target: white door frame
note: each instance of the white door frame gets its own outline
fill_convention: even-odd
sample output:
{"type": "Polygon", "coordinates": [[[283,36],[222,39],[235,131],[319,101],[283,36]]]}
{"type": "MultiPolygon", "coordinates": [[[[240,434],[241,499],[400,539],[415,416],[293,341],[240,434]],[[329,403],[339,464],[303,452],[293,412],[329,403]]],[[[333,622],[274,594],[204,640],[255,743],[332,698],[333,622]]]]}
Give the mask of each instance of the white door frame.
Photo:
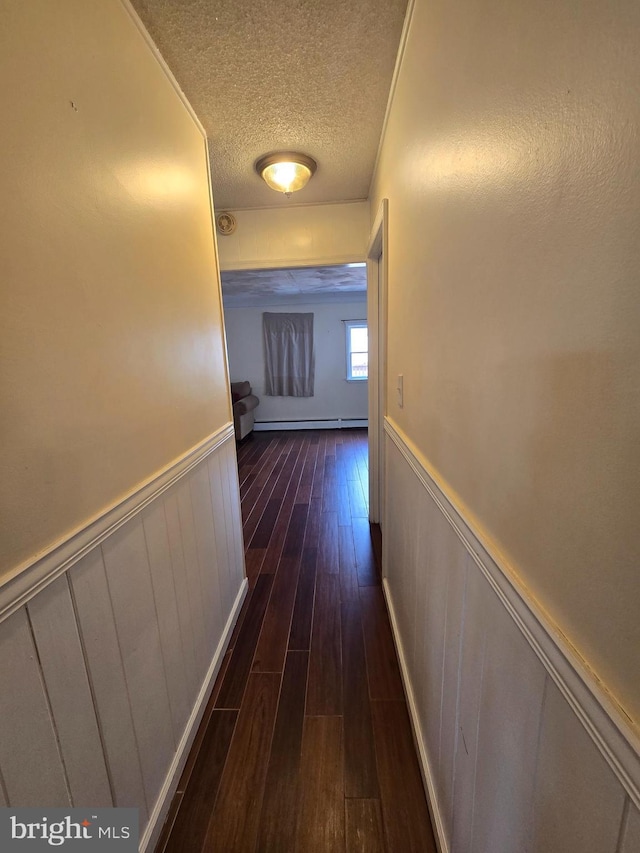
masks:
{"type": "Polygon", "coordinates": [[[367,254],[367,288],[370,368],[369,375],[369,521],[383,525],[384,511],[384,419],[386,412],[386,354],[387,320],[388,244],[388,199],[383,199],[375,219],[370,238],[367,254]]]}

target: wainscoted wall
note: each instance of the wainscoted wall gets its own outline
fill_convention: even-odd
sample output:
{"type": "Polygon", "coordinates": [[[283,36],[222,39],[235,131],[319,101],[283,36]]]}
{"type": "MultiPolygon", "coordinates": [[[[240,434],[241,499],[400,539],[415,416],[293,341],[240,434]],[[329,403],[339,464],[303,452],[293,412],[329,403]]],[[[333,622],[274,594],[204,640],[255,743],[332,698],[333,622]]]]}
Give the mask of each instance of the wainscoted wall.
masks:
{"type": "Polygon", "coordinates": [[[136,492],[31,567],[32,591],[22,585],[5,585],[0,593],[0,802],[13,806],[132,806],[140,809],[141,849],[152,850],[246,591],[233,426],[227,425],[136,492]]]}
{"type": "Polygon", "coordinates": [[[0,805],[38,807],[127,805],[139,808],[143,850],[152,848],[245,591],[238,489],[227,366],[205,133],[127,0],[94,3],[36,0],[28,4],[3,4],[0,43],[4,85],[0,94],[1,112],[14,118],[0,127],[3,151],[10,152],[10,168],[0,170],[0,251],[6,272],[0,279],[2,314],[0,485],[0,805]],[[48,157],[36,156],[44,126],[48,129],[48,157]]]}
{"type": "Polygon", "coordinates": [[[385,586],[425,779],[429,791],[441,850],[456,853],[629,853],[640,850],[640,756],[637,734],[581,665],[561,637],[488,552],[424,466],[416,450],[393,421],[387,419],[385,441],[387,484],[385,527],[385,586]]]}

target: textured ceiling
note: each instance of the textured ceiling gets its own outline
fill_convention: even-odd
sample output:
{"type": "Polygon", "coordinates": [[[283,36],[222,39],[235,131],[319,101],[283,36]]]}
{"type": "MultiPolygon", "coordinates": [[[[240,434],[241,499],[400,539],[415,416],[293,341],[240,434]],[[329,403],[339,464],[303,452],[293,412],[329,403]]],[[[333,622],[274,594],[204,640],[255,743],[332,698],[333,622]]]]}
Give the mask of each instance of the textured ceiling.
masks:
{"type": "Polygon", "coordinates": [[[366,199],[381,131],[407,0],[131,0],[135,8],[195,110],[209,137],[214,197],[217,210],[366,199]],[[310,184],[289,200],[267,188],[252,167],[262,154],[285,149],[299,150],[317,159],[318,169],[310,184]]]}
{"type": "Polygon", "coordinates": [[[366,265],[349,265],[272,270],[223,271],[221,275],[224,298],[232,297],[236,300],[259,299],[267,299],[287,297],[297,298],[301,296],[355,293],[361,295],[366,292],[366,265]]]}

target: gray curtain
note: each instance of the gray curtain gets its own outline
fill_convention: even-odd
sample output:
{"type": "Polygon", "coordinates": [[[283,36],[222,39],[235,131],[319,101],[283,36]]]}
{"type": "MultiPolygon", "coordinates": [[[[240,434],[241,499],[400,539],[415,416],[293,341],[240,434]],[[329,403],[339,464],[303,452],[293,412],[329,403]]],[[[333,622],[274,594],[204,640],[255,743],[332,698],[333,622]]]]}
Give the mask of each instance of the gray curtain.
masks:
{"type": "Polygon", "coordinates": [[[263,326],[265,357],[265,378],[266,396],[277,396],[312,397],[314,393],[313,313],[273,313],[263,312],[263,326]]]}

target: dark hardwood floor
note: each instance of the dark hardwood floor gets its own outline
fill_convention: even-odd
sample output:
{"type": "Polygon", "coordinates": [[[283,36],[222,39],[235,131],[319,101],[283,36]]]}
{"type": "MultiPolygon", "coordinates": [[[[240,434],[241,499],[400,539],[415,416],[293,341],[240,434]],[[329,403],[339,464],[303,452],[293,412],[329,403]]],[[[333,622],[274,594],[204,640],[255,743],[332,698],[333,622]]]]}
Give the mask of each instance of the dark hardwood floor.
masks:
{"type": "Polygon", "coordinates": [[[237,448],[249,590],[156,852],[285,853],[365,853],[436,850],[413,741],[375,555],[380,549],[379,529],[371,529],[367,519],[368,487],[367,435],[365,430],[255,433],[237,448]]]}

